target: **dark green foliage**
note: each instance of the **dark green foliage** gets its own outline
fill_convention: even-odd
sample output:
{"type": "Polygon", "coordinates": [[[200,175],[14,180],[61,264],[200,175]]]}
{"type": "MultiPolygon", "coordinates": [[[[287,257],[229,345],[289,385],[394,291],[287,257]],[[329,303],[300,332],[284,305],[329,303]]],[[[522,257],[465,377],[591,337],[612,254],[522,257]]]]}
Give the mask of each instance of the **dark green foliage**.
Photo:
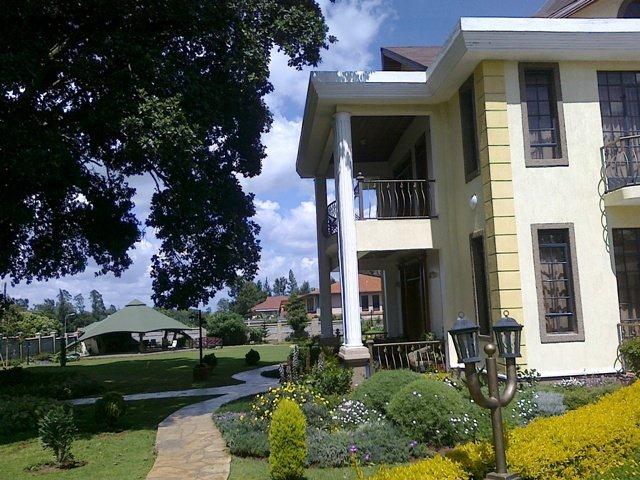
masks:
{"type": "Polygon", "coordinates": [[[388,418],[398,425],[406,435],[416,440],[437,446],[452,446],[459,442],[474,438],[477,432],[479,411],[457,390],[448,384],[436,380],[420,379],[406,385],[392,395],[387,408],[388,418]]]}
{"type": "Polygon", "coordinates": [[[0,334],[8,336],[16,336],[19,334],[23,337],[31,337],[40,332],[44,332],[48,334],[53,331],[61,331],[61,325],[59,321],[37,312],[31,312],[15,304],[11,304],[0,315],[0,334]]]}
{"type": "Polygon", "coordinates": [[[304,479],[305,463],[308,452],[307,443],[306,420],[299,406],[293,401],[286,398],[279,401],[273,414],[269,432],[269,469],[272,480],[300,480],[304,479]]]}
{"type": "Polygon", "coordinates": [[[97,382],[83,375],[59,369],[49,369],[45,371],[34,369],[10,369],[8,370],[0,370],[0,394],[12,396],[28,395],[61,399],[76,398],[100,392],[101,388],[97,382]]]}
{"type": "MultiPolygon", "coordinates": [[[[309,427],[326,430],[330,430],[335,426],[335,422],[331,419],[331,413],[328,406],[311,402],[304,402],[301,407],[307,421],[308,428],[309,427]]],[[[310,448],[314,448],[311,445],[310,448]]]]}
{"type": "Polygon", "coordinates": [[[252,308],[257,304],[265,300],[267,296],[255,282],[243,278],[239,278],[229,289],[229,294],[231,301],[228,308],[242,317],[243,319],[249,317],[252,308]]]}
{"type": "Polygon", "coordinates": [[[247,343],[247,327],[241,316],[234,312],[217,312],[206,317],[206,324],[207,336],[219,337],[223,339],[224,345],[239,345],[247,343]]]}
{"type": "Polygon", "coordinates": [[[564,395],[563,401],[568,410],[573,410],[582,406],[597,402],[603,396],[620,388],[620,384],[611,383],[611,384],[595,387],[584,387],[564,389],[561,391],[564,395]]]}
{"type": "Polygon", "coordinates": [[[61,468],[68,467],[73,460],[73,456],[71,452],[71,447],[76,435],[76,429],[72,411],[62,406],[56,406],[50,410],[40,419],[38,431],[43,448],[52,450],[57,464],[61,468]]]}
{"type": "Polygon", "coordinates": [[[636,374],[636,376],[640,375],[640,338],[633,338],[624,341],[620,346],[620,351],[623,356],[629,370],[636,374]]]}
{"type": "Polygon", "coordinates": [[[213,368],[217,366],[218,360],[214,352],[207,354],[203,356],[202,361],[204,364],[209,366],[213,368]]]}
{"type": "Polygon", "coordinates": [[[383,370],[376,373],[369,379],[364,382],[355,389],[351,397],[362,402],[368,407],[381,412],[386,412],[387,406],[392,396],[402,387],[423,377],[419,374],[408,370],[383,370]]]}
{"type": "Polygon", "coordinates": [[[123,395],[117,392],[109,392],[104,394],[101,398],[97,400],[94,406],[94,416],[97,424],[103,424],[107,426],[107,428],[112,429],[116,426],[119,420],[125,413],[126,409],[126,405],[124,401],[123,395]]]}
{"type": "Polygon", "coordinates": [[[285,315],[288,325],[293,329],[292,338],[302,338],[306,337],[305,328],[308,322],[305,300],[296,293],[292,293],[289,299],[285,306],[285,315]]]}
{"type": "Polygon", "coordinates": [[[52,362],[54,357],[53,353],[42,352],[33,356],[33,360],[37,361],[38,362],[52,362]]]}
{"type": "Polygon", "coordinates": [[[247,365],[253,366],[258,364],[260,360],[260,353],[253,349],[250,349],[245,355],[245,361],[247,365]]]}
{"type": "Polygon", "coordinates": [[[272,120],[263,97],[274,89],[268,80],[270,55],[275,48],[283,51],[294,69],[319,63],[321,49],[331,40],[318,3],[305,0],[230,0],[207,2],[162,1],[108,2],[97,0],[64,3],[25,0],[5,10],[0,38],[1,51],[0,150],[3,154],[0,225],[0,275],[16,282],[81,273],[92,259],[101,273],[121,274],[132,262],[129,251],[141,236],[141,224],[154,229],[162,247],[151,261],[155,304],[182,308],[206,301],[236,277],[237,270],[255,274],[259,251],[252,195],[243,193],[238,178],[259,175],[265,150],[261,140],[272,120]],[[144,175],[156,184],[147,221],[133,216],[135,189],[127,181],[133,175],[144,175]]]}
{"type": "Polygon", "coordinates": [[[353,373],[352,369],[341,366],[334,357],[328,357],[321,362],[317,362],[305,379],[311,386],[313,390],[324,396],[329,395],[345,395],[350,392],[353,373]]]}
{"type": "Polygon", "coordinates": [[[214,415],[214,421],[221,432],[226,442],[230,452],[234,455],[244,457],[259,457],[264,458],[269,455],[268,428],[268,422],[260,422],[254,419],[249,415],[242,413],[224,413],[214,415]]]}
{"type": "Polygon", "coordinates": [[[315,429],[310,430],[309,437],[309,446],[308,463],[313,466],[325,468],[348,466],[351,462],[351,455],[349,450],[353,444],[357,449],[356,456],[362,463],[388,464],[408,462],[411,458],[420,458],[428,456],[430,452],[425,445],[405,436],[399,429],[389,422],[382,421],[364,424],[352,431],[340,430],[331,432],[315,429]]]}
{"type": "Polygon", "coordinates": [[[0,387],[0,438],[7,438],[12,435],[23,433],[36,433],[38,426],[38,421],[45,413],[58,404],[58,402],[52,399],[30,396],[6,396],[2,395],[3,390],[0,387]]]}

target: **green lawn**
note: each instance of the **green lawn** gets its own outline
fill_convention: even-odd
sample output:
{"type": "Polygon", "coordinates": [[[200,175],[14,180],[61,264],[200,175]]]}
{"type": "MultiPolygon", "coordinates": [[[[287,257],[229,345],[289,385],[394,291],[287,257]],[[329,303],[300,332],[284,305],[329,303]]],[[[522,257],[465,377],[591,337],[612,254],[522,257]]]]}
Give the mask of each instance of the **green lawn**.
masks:
{"type": "MultiPolygon", "coordinates": [[[[252,346],[233,346],[212,350],[205,350],[205,354],[213,351],[220,361],[210,377],[206,382],[192,382],[192,369],[198,358],[198,351],[182,351],[162,353],[151,355],[133,355],[126,357],[117,357],[87,358],[68,364],[67,369],[72,372],[78,372],[99,382],[107,390],[115,390],[125,394],[188,389],[193,388],[214,387],[239,383],[230,377],[238,372],[257,367],[250,367],[245,364],[244,356],[252,347],[260,353],[261,359],[259,366],[277,363],[285,360],[291,348],[287,345],[256,345],[252,346]]],[[[62,367],[56,366],[39,366],[30,368],[41,370],[62,367]]]]}
{"type": "MultiPolygon", "coordinates": [[[[267,461],[255,459],[245,458],[233,457],[229,480],[270,480],[267,461]]],[[[306,471],[306,480],[356,480],[357,476],[354,468],[348,467],[343,468],[335,468],[319,469],[311,468],[306,471]]],[[[375,472],[378,467],[368,467],[364,469],[364,473],[369,475],[375,472]]]]}
{"type": "Polygon", "coordinates": [[[603,474],[599,474],[593,477],[591,480],[632,480],[640,478],[640,452],[637,452],[636,455],[626,460],[622,466],[613,469],[603,474]]]}
{"type": "Polygon", "coordinates": [[[51,453],[43,450],[37,438],[25,439],[0,446],[0,478],[15,480],[39,479],[64,480],[127,480],[144,479],[154,463],[154,447],[157,425],[171,413],[189,404],[198,402],[210,397],[193,397],[187,398],[139,401],[127,403],[128,409],[120,425],[119,432],[113,433],[100,431],[93,419],[93,406],[74,407],[74,411],[80,432],[80,438],[74,443],[73,452],[76,460],[88,462],[84,466],[64,471],[28,471],[33,467],[53,460],[51,453]]]}

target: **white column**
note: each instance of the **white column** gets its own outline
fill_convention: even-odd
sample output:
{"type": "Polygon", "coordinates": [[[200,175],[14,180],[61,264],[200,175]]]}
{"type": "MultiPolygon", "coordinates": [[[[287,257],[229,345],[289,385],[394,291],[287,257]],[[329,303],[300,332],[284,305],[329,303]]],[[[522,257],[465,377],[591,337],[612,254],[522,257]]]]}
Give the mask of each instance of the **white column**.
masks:
{"type": "Polygon", "coordinates": [[[321,337],[327,339],[333,338],[333,331],[331,297],[330,261],[326,253],[326,240],[323,229],[327,207],[326,178],[317,178],[314,180],[315,186],[316,218],[317,238],[318,271],[319,275],[319,289],[320,291],[319,300],[321,327],[321,337]]]}
{"type": "Polygon", "coordinates": [[[344,347],[362,347],[359,299],[358,272],[353,183],[353,162],[351,132],[350,114],[345,112],[339,112],[334,115],[334,169],[335,187],[338,210],[338,247],[340,270],[342,310],[345,329],[344,347]]]}

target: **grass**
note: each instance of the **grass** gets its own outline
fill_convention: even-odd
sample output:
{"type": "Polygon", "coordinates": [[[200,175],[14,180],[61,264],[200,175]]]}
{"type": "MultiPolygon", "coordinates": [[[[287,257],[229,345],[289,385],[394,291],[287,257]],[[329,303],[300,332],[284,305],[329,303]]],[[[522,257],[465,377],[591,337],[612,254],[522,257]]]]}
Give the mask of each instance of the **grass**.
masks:
{"type": "Polygon", "coordinates": [[[216,413],[224,413],[228,412],[237,413],[242,413],[249,412],[251,409],[252,403],[256,395],[251,395],[249,396],[243,397],[228,403],[222,406],[216,410],[216,413]]]}
{"type": "Polygon", "coordinates": [[[634,456],[626,460],[622,466],[614,468],[603,474],[599,474],[590,480],[631,480],[640,478],[640,450],[634,456]]]}
{"type": "MultiPolygon", "coordinates": [[[[270,480],[268,462],[264,460],[245,458],[233,457],[230,472],[229,480],[270,480]]],[[[356,480],[357,476],[354,468],[350,467],[342,468],[327,468],[323,469],[309,468],[306,472],[305,480],[356,480]]],[[[377,469],[377,467],[366,467],[363,470],[366,475],[372,475],[377,469]]]]}
{"type": "Polygon", "coordinates": [[[74,407],[80,438],[75,442],[72,450],[76,460],[88,463],[80,467],[62,471],[57,470],[49,471],[27,470],[53,460],[52,453],[43,450],[37,438],[24,439],[0,446],[0,477],[15,480],[31,480],[39,478],[50,480],[83,480],[89,478],[93,480],[110,480],[114,479],[129,480],[144,479],[155,461],[154,446],[157,426],[162,420],[175,411],[189,404],[198,402],[210,397],[193,397],[189,398],[137,401],[127,403],[127,411],[120,424],[118,432],[104,432],[94,423],[92,406],[74,407]]]}
{"type": "MultiPolygon", "coordinates": [[[[87,358],[68,364],[67,371],[80,373],[97,381],[106,390],[115,390],[125,394],[140,393],[210,387],[214,387],[240,383],[230,377],[242,371],[284,361],[290,349],[288,345],[254,345],[252,346],[232,346],[214,350],[219,361],[210,378],[203,382],[192,382],[192,369],[198,359],[199,351],[184,351],[170,352],[151,355],[133,355],[125,357],[115,357],[87,358]],[[257,366],[247,366],[244,357],[251,347],[260,353],[261,361],[257,366]]],[[[59,366],[36,366],[31,368],[43,371],[54,368],[60,370],[59,366]]]]}

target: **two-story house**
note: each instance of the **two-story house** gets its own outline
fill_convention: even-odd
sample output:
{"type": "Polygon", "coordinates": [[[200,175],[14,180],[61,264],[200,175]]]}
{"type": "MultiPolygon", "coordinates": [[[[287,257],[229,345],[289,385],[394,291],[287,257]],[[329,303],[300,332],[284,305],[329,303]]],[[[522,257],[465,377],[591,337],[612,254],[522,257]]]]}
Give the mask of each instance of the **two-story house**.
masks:
{"type": "MultiPolygon", "coordinates": [[[[357,368],[369,358],[361,338],[358,271],[382,270],[386,328],[390,336],[416,340],[429,331],[448,342],[446,333],[460,311],[476,320],[487,340],[491,325],[506,311],[524,325],[522,362],[546,376],[606,373],[615,371],[620,332],[640,317],[640,29],[640,0],[553,0],[546,3],[535,18],[462,18],[442,47],[382,48],[382,71],[314,72],[310,76],[297,162],[299,176],[315,180],[320,292],[330,292],[330,272],[340,271],[345,338],[340,355],[357,368]],[[327,203],[327,181],[335,186],[336,202],[327,203]]],[[[330,295],[320,296],[323,336],[331,336],[330,295]]]]}

